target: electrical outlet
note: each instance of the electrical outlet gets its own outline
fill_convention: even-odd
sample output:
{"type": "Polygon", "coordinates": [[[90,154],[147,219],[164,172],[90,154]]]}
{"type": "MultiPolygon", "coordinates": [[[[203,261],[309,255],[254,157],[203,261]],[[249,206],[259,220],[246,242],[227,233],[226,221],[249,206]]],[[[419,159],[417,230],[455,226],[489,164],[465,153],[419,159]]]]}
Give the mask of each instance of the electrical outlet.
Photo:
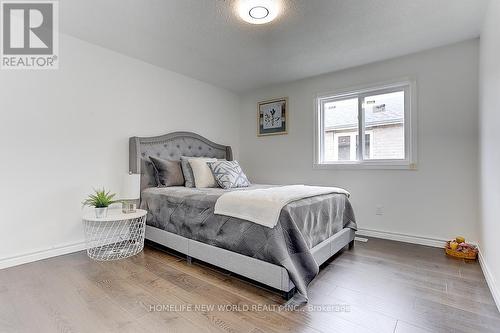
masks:
{"type": "Polygon", "coordinates": [[[376,210],[375,214],[380,216],[384,214],[384,211],[383,206],[379,205],[376,206],[376,210]]]}

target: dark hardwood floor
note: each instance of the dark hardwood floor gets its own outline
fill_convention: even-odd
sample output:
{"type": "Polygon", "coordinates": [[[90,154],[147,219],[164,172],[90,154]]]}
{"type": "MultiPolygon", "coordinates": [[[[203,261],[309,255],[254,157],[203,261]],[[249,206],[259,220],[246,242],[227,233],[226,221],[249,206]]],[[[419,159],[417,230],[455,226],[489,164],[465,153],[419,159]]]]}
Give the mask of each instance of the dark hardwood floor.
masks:
{"type": "Polygon", "coordinates": [[[284,303],[279,294],[255,286],[231,275],[198,262],[189,265],[181,258],[150,247],[136,257],[114,262],[93,262],[82,252],[0,270],[0,332],[276,332],[398,332],[500,332],[500,316],[478,264],[448,258],[439,249],[371,238],[367,243],[357,242],[353,250],[346,250],[323,265],[319,275],[310,286],[310,305],[330,305],[301,311],[267,311],[284,303]],[[210,308],[210,304],[235,306],[244,311],[220,311],[210,308]],[[203,305],[203,308],[188,310],[187,304],[203,305]]]}

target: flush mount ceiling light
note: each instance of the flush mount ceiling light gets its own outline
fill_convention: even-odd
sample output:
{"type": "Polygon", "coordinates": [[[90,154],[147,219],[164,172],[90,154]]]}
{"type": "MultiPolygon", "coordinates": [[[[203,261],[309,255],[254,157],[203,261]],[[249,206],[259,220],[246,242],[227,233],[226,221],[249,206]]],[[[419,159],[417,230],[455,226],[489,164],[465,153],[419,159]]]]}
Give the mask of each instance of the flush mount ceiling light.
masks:
{"type": "Polygon", "coordinates": [[[259,6],[257,6],[250,9],[249,14],[253,19],[257,19],[260,20],[266,18],[269,14],[269,10],[265,7],[259,6]]]}
{"type": "Polygon", "coordinates": [[[238,12],[241,18],[245,21],[249,23],[256,24],[263,24],[268,23],[275,19],[279,13],[279,6],[277,0],[240,0],[238,4],[238,12]]]}

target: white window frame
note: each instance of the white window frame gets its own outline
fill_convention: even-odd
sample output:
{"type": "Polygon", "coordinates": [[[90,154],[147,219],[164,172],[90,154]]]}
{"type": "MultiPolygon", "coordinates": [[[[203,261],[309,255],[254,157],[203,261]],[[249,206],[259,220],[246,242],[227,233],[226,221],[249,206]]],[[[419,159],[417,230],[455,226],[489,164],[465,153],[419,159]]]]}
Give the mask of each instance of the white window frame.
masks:
{"type": "Polygon", "coordinates": [[[404,79],[395,81],[375,84],[317,95],[314,101],[315,105],[314,122],[314,159],[313,168],[318,169],[402,169],[417,170],[417,116],[416,93],[416,82],[412,79],[404,79]],[[405,115],[404,124],[405,146],[405,159],[390,159],[364,160],[362,155],[364,150],[365,138],[364,114],[362,111],[362,101],[364,97],[376,94],[388,93],[401,90],[403,87],[405,91],[405,115]],[[361,139],[358,160],[354,161],[324,161],[324,119],[324,103],[358,97],[358,134],[361,139]]]}

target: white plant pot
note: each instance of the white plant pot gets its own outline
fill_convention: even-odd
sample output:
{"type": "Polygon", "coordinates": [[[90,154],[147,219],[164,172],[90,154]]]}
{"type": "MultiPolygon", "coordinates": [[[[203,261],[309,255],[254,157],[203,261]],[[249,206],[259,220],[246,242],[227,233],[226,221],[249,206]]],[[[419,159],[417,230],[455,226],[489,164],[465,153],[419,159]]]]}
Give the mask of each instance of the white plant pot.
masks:
{"type": "Polygon", "coordinates": [[[95,208],[96,219],[97,218],[103,218],[107,217],[108,207],[104,207],[106,208],[95,208]]]}

